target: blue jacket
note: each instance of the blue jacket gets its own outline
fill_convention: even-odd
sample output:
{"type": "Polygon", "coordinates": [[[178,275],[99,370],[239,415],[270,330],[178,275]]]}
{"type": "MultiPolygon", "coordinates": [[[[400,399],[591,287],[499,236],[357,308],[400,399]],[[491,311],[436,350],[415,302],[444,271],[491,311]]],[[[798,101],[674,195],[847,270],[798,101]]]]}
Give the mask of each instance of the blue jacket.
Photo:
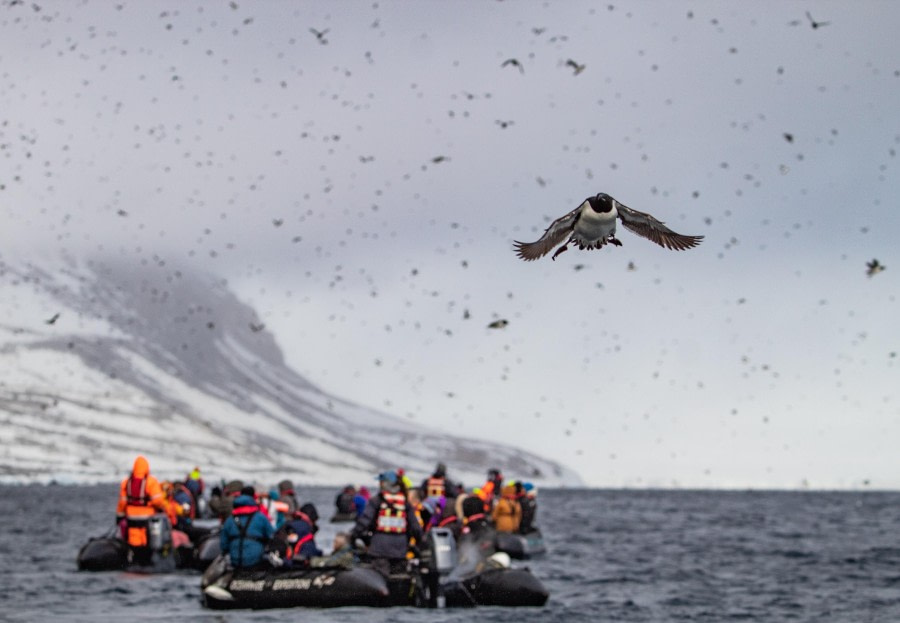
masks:
{"type": "Polygon", "coordinates": [[[234,510],[224,523],[220,535],[221,552],[228,552],[233,566],[238,568],[255,566],[261,562],[267,542],[274,536],[274,530],[270,522],[258,509],[257,503],[251,496],[241,495],[234,500],[234,510]]]}
{"type": "Polygon", "coordinates": [[[323,552],[317,546],[314,539],[315,530],[311,522],[301,518],[296,518],[289,523],[291,534],[290,541],[295,548],[293,555],[294,559],[308,559],[317,556],[322,556],[323,552]]]}

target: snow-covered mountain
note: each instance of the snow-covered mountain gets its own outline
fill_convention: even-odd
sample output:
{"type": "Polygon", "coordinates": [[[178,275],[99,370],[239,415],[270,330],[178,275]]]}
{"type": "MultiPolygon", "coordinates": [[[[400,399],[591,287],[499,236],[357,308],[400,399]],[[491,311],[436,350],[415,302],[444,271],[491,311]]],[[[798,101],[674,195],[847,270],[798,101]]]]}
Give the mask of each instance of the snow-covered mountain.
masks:
{"type": "Polygon", "coordinates": [[[108,481],[124,476],[138,452],[148,456],[154,473],[169,478],[181,477],[196,464],[207,474],[224,478],[237,477],[268,483],[287,477],[301,483],[320,484],[371,483],[374,474],[387,467],[403,467],[414,476],[425,476],[439,459],[447,464],[452,476],[471,486],[483,481],[486,469],[496,465],[506,474],[546,484],[578,484],[579,477],[563,466],[512,447],[443,433],[325,394],[286,365],[279,346],[251,307],[241,302],[221,279],[169,266],[160,259],[134,264],[100,260],[49,267],[0,265],[0,481],[108,481]]]}

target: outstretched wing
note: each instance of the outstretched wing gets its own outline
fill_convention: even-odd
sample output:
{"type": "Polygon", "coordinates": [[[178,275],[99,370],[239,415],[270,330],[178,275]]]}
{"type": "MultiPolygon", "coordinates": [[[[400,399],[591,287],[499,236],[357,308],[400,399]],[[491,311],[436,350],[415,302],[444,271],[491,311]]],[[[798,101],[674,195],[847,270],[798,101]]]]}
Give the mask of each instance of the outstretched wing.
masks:
{"type": "Polygon", "coordinates": [[[537,241],[530,243],[514,241],[514,248],[518,256],[525,261],[531,261],[536,260],[545,255],[555,247],[564,242],[571,234],[580,215],[581,205],[567,214],[553,221],[537,241]]]}
{"type": "Polygon", "coordinates": [[[652,215],[629,208],[617,202],[618,215],[624,227],[636,234],[650,240],[663,247],[674,250],[685,250],[697,246],[704,236],[690,236],[678,234],[667,227],[652,215]]]}

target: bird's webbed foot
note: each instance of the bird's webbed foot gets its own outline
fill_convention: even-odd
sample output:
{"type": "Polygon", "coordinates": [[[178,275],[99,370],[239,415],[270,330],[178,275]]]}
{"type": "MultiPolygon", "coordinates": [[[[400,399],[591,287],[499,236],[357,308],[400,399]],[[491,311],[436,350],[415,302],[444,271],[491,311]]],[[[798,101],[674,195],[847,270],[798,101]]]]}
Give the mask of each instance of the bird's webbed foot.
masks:
{"type": "Polygon", "coordinates": [[[555,251],[551,258],[551,260],[555,260],[560,254],[568,250],[568,243],[566,243],[555,251]]]}
{"type": "Polygon", "coordinates": [[[616,238],[612,236],[608,238],[607,242],[615,246],[622,246],[622,243],[616,238]]]}

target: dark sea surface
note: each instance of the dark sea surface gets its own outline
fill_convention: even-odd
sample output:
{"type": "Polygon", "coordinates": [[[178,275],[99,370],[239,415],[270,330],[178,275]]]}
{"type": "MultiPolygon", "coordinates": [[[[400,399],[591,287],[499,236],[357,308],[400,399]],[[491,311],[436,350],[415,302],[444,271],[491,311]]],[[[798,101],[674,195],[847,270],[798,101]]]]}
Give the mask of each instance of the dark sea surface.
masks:
{"type": "MultiPolygon", "coordinates": [[[[550,552],[544,559],[526,562],[552,593],[548,604],[541,609],[481,608],[474,610],[369,609],[236,611],[223,613],[204,610],[200,605],[199,574],[183,571],[168,575],[146,576],[119,572],[97,573],[77,572],[75,558],[81,543],[110,529],[118,487],[114,486],[0,486],[0,621],[248,621],[483,622],[676,621],[781,621],[900,622],[900,544],[896,528],[900,519],[900,493],[541,490],[538,517],[550,552]]],[[[330,517],[335,492],[329,489],[300,490],[302,501],[313,500],[324,518],[330,517]]],[[[334,532],[347,526],[324,523],[316,540],[328,550],[334,532]]]]}

